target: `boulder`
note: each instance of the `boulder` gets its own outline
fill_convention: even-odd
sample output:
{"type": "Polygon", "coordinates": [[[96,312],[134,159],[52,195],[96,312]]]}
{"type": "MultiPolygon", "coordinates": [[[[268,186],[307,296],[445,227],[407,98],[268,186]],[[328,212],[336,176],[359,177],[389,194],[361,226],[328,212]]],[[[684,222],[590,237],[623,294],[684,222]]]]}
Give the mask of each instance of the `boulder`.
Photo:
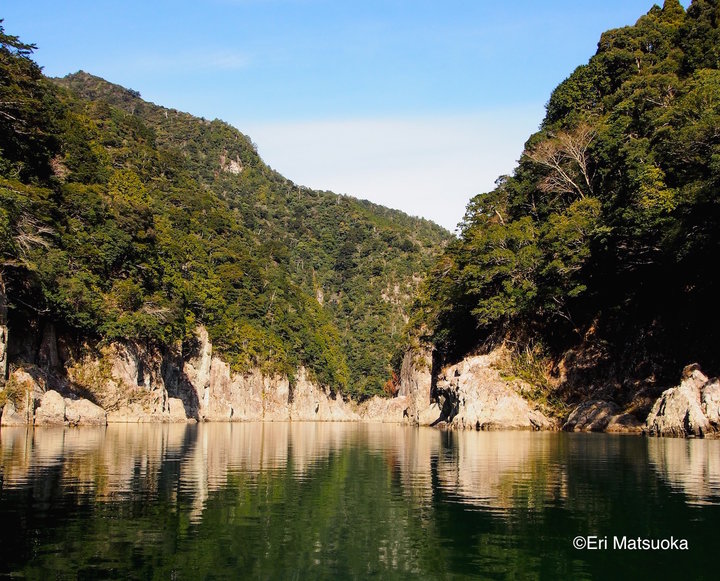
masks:
{"type": "Polygon", "coordinates": [[[624,413],[612,417],[604,430],[609,433],[638,433],[642,432],[643,424],[637,417],[630,413],[624,413]]]}
{"type": "Polygon", "coordinates": [[[79,399],[75,400],[67,398],[65,400],[65,417],[69,425],[77,426],[78,425],[107,425],[107,414],[104,409],[86,399],[79,399]]]}
{"type": "Polygon", "coordinates": [[[644,431],[651,435],[681,437],[692,436],[701,437],[716,430],[704,412],[708,409],[712,410],[713,403],[717,393],[713,383],[708,383],[708,379],[700,370],[696,364],[685,367],[680,385],[664,391],[654,404],[645,422],[644,431]],[[709,392],[705,398],[705,405],[703,409],[703,394],[707,387],[709,392]]]}
{"type": "Polygon", "coordinates": [[[35,425],[41,426],[48,425],[63,425],[65,421],[66,403],[63,397],[57,391],[49,390],[41,397],[40,405],[35,411],[35,425]]]}

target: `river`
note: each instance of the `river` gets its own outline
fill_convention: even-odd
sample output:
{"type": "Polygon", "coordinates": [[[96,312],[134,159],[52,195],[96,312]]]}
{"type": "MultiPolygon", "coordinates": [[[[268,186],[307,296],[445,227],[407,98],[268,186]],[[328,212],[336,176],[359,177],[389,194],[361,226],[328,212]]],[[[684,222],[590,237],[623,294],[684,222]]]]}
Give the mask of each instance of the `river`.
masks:
{"type": "Polygon", "coordinates": [[[597,434],[506,432],[453,432],[379,424],[306,423],[229,423],[188,425],[111,425],[106,428],[3,428],[0,432],[0,574],[40,578],[88,578],[187,579],[216,578],[284,579],[405,578],[556,579],[649,578],[715,579],[720,501],[720,441],[663,439],[597,434]],[[675,543],[661,549],[630,549],[628,542],[675,543]]]}

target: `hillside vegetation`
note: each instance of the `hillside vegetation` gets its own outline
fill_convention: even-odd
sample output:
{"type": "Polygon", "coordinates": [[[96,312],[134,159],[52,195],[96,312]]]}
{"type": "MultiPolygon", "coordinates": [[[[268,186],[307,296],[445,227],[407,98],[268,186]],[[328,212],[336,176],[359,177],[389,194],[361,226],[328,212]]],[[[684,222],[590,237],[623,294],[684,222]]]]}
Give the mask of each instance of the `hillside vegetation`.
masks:
{"type": "Polygon", "coordinates": [[[303,364],[320,383],[360,399],[384,391],[417,285],[450,235],[438,226],[364,201],[299,187],[262,162],[249,138],[224,122],[201,119],[143,101],[137,93],[82,72],[60,79],[46,79],[31,58],[34,47],[0,30],[0,322],[9,336],[9,355],[27,353],[26,344],[45,320],[78,338],[95,341],[130,340],[161,346],[190,341],[197,324],[205,324],[215,346],[238,372],[259,366],[268,373],[292,374],[303,364]]]}
{"type": "Polygon", "coordinates": [[[694,0],[686,12],[677,0],[666,0],[662,8],[655,6],[634,25],[603,33],[596,54],[553,91],[540,130],[529,139],[513,176],[502,176],[493,191],[476,196],[468,205],[459,239],[450,244],[428,278],[414,315],[415,330],[433,343],[442,359],[451,361],[481,346],[505,341],[523,354],[529,369],[538,361],[556,374],[564,367],[575,385],[615,384],[615,398],[629,397],[641,386],[662,385],[677,380],[683,366],[695,360],[712,373],[720,373],[718,261],[720,246],[720,4],[715,0],[694,0]]]}

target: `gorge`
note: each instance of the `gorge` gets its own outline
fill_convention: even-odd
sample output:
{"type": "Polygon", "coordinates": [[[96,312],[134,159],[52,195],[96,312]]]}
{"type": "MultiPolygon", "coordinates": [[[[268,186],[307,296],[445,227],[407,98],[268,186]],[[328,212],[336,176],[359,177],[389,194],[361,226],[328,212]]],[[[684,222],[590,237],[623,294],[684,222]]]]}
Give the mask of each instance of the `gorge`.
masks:
{"type": "Polygon", "coordinates": [[[641,432],[657,435],[704,437],[717,433],[720,419],[717,383],[718,275],[712,265],[720,250],[717,159],[720,81],[717,56],[718,20],[716,2],[694,1],[686,11],[677,0],[665,0],[631,26],[603,33],[596,54],[555,89],[538,132],[530,137],[514,174],[499,178],[496,189],[473,197],[457,237],[430,222],[360,200],[296,185],[264,164],[250,139],[221,120],[209,121],[144,101],[137,93],[81,71],[58,80],[46,78],[31,57],[34,47],[2,31],[2,108],[0,118],[0,372],[2,425],[114,422],[286,420],[388,421],[450,428],[641,432]]]}

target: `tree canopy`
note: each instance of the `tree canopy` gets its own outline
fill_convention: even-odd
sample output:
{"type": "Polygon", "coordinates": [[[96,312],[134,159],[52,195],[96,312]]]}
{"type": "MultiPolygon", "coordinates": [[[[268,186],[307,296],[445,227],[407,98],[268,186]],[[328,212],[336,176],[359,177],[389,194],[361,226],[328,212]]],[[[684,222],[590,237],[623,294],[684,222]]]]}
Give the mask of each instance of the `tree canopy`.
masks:
{"type": "Polygon", "coordinates": [[[435,345],[442,358],[453,359],[489,340],[541,341],[558,356],[568,349],[593,346],[599,361],[612,362],[613,374],[656,381],[678,375],[684,364],[696,360],[715,372],[720,371],[717,345],[720,316],[717,265],[720,243],[720,7],[716,0],[695,0],[686,12],[677,0],[666,0],[662,8],[655,6],[634,25],[603,33],[596,54],[553,90],[540,131],[530,137],[514,174],[499,179],[495,190],[478,195],[468,205],[459,241],[448,246],[425,286],[415,309],[416,329],[435,345]]]}
{"type": "Polygon", "coordinates": [[[257,368],[290,376],[303,364],[321,384],[359,398],[383,392],[418,282],[449,234],[435,224],[363,201],[298,186],[263,164],[249,138],[222,121],[210,121],[144,102],[137,93],[82,72],[60,79],[47,79],[30,57],[34,47],[0,31],[0,251],[6,264],[15,265],[4,273],[12,329],[23,330],[44,321],[97,341],[129,340],[146,342],[164,348],[190,340],[198,323],[207,327],[216,349],[239,371],[257,368]]]}

